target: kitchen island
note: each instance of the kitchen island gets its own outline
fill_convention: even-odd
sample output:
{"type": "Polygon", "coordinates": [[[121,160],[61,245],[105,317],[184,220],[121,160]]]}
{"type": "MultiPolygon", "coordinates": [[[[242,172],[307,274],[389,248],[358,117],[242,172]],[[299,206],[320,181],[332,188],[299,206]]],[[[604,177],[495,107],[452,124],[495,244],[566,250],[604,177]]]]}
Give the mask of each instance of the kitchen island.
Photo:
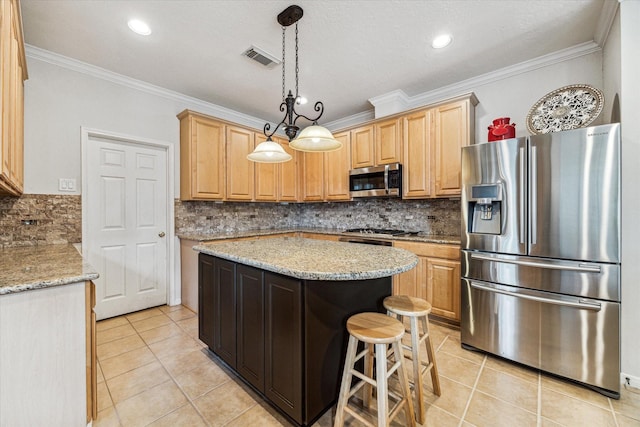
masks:
{"type": "Polygon", "coordinates": [[[381,301],[392,292],[391,276],[411,269],[419,262],[415,255],[403,249],[299,238],[277,238],[205,244],[194,247],[199,253],[199,336],[219,358],[235,371],[270,403],[298,425],[310,425],[336,402],[338,394],[348,335],[345,328],[346,320],[353,314],[366,311],[384,312],[381,301]]]}

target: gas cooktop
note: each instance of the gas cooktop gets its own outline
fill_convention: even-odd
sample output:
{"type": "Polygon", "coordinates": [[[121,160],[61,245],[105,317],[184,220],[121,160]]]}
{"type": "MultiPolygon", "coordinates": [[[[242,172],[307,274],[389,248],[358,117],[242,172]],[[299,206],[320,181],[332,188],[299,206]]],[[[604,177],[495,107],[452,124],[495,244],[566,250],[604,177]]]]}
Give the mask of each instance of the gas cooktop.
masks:
{"type": "Polygon", "coordinates": [[[404,230],[390,229],[365,228],[354,228],[346,230],[346,232],[350,232],[364,234],[376,234],[396,236],[405,235],[417,234],[417,232],[409,232],[404,230]]]}

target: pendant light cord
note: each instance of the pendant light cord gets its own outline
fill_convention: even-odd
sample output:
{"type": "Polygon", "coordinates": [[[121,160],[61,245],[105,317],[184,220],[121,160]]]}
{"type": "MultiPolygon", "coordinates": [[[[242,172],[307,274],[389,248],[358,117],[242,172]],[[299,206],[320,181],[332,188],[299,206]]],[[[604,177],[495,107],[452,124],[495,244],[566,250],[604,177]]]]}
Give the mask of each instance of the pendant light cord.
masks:
{"type": "Polygon", "coordinates": [[[286,70],[285,63],[285,51],[286,53],[285,46],[285,35],[286,27],[282,25],[282,100],[284,103],[285,97],[285,68],[286,70]]]}
{"type": "Polygon", "coordinates": [[[298,82],[299,70],[299,66],[298,39],[298,24],[296,21],[295,26],[295,65],[296,93],[295,95],[296,101],[299,101],[298,96],[299,98],[298,82]]]}

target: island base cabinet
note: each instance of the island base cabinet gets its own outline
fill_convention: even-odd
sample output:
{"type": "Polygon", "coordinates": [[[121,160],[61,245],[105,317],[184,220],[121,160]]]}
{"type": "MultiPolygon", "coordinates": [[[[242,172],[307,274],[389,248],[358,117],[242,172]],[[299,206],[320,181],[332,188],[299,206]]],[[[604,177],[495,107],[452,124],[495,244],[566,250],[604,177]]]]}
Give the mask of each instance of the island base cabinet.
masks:
{"type": "Polygon", "coordinates": [[[265,387],[265,335],[264,331],[265,321],[264,286],[265,288],[264,271],[244,265],[237,265],[236,275],[237,321],[237,370],[240,375],[261,392],[265,387]]]}
{"type": "Polygon", "coordinates": [[[213,298],[214,302],[213,309],[213,351],[217,354],[230,366],[235,369],[237,366],[236,362],[237,350],[237,321],[236,317],[237,313],[236,286],[236,264],[232,262],[219,259],[215,259],[214,263],[213,298]]]}
{"type": "Polygon", "coordinates": [[[214,258],[200,254],[198,265],[198,338],[210,348],[214,348],[213,332],[214,324],[214,258]]]}
{"type": "Polygon", "coordinates": [[[366,311],[385,312],[382,302],[392,291],[391,277],[354,281],[323,281],[301,280],[224,260],[200,253],[199,336],[220,359],[233,369],[251,386],[291,421],[303,426],[312,424],[337,401],[348,338],[346,323],[349,316],[366,311]]]}
{"type": "Polygon", "coordinates": [[[268,273],[265,276],[266,298],[266,307],[265,354],[266,372],[265,396],[273,403],[299,424],[303,424],[302,409],[302,322],[301,281],[295,279],[268,273]]]}

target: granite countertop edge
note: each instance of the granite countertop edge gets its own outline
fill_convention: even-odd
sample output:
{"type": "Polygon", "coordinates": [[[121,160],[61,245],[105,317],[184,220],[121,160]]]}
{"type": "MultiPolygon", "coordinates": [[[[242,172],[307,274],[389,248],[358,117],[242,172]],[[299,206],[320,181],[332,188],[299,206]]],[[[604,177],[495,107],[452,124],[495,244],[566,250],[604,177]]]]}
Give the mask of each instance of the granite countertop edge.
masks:
{"type": "Polygon", "coordinates": [[[415,242],[442,244],[461,245],[461,240],[460,236],[437,235],[392,236],[370,235],[355,233],[340,229],[312,228],[295,228],[293,229],[260,229],[235,232],[208,232],[178,233],[175,235],[181,239],[192,240],[202,242],[232,239],[257,236],[263,236],[290,233],[303,232],[332,235],[358,237],[365,237],[374,238],[378,240],[415,242]]]}
{"type": "Polygon", "coordinates": [[[99,275],[98,273],[89,273],[76,276],[65,276],[64,278],[41,281],[36,281],[28,283],[18,284],[14,285],[0,286],[0,295],[12,294],[26,291],[66,285],[74,283],[98,279],[99,275]]]}
{"type": "Polygon", "coordinates": [[[49,245],[20,246],[0,249],[0,296],[20,293],[22,292],[66,285],[93,280],[99,278],[99,273],[84,259],[76,246],[72,244],[53,244],[49,245]]]}
{"type": "MultiPolygon", "coordinates": [[[[277,263],[261,260],[254,257],[243,256],[234,254],[232,249],[222,249],[218,244],[212,245],[202,244],[193,247],[194,250],[209,255],[276,273],[303,280],[319,280],[336,281],[365,280],[386,277],[401,273],[409,270],[415,267],[418,262],[418,257],[406,250],[388,247],[377,247],[377,250],[388,250],[397,251],[407,258],[403,264],[397,266],[385,268],[370,268],[345,271],[315,271],[311,268],[307,269],[294,269],[277,263]]],[[[321,245],[344,244],[339,242],[331,242],[323,241],[321,245]]]]}

